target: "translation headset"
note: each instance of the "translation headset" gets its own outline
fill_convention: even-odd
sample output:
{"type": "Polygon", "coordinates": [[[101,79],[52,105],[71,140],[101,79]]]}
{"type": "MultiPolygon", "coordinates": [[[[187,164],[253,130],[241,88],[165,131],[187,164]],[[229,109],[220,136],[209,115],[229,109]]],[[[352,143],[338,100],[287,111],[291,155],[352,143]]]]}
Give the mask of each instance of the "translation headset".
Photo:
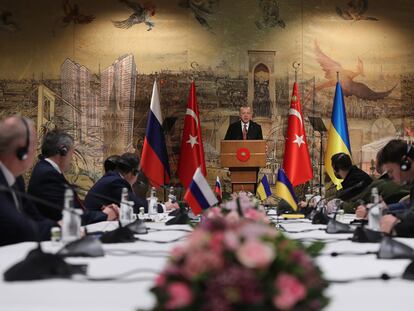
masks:
{"type": "Polygon", "coordinates": [[[411,144],[407,144],[407,148],[406,153],[402,158],[400,163],[400,167],[401,171],[407,171],[411,169],[411,161],[408,160],[408,158],[412,148],[411,144]]]}
{"type": "Polygon", "coordinates": [[[68,152],[68,147],[64,145],[62,145],[58,147],[58,154],[62,156],[66,156],[68,152]]]}
{"type": "Polygon", "coordinates": [[[26,120],[22,117],[21,119],[24,126],[25,127],[26,137],[25,145],[16,149],[16,155],[19,160],[22,161],[26,160],[28,155],[30,140],[30,134],[29,127],[26,120]]]}

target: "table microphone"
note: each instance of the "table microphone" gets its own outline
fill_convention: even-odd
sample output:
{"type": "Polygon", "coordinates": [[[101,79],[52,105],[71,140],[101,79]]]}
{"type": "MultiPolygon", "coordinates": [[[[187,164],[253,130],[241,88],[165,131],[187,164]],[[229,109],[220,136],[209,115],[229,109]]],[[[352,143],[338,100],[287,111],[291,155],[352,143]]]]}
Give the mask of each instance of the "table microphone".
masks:
{"type": "MultiPolygon", "coordinates": [[[[75,274],[86,274],[87,265],[75,265],[66,263],[60,255],[48,253],[45,253],[42,249],[40,241],[41,240],[39,230],[36,223],[25,213],[22,207],[22,212],[28,219],[29,224],[31,225],[36,237],[37,246],[27,254],[26,258],[7,269],[4,273],[4,280],[9,282],[12,281],[23,281],[56,278],[70,278],[75,274]]],[[[20,191],[12,189],[3,185],[0,185],[0,191],[13,192],[18,195],[40,203],[53,208],[60,208],[59,206],[49,203],[20,191]]]]}

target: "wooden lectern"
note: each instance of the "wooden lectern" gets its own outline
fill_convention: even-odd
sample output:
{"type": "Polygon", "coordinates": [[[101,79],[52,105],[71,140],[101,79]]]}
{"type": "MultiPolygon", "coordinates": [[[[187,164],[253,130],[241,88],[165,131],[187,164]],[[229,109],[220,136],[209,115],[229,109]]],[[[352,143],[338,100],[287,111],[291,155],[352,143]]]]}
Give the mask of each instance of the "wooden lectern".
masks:
{"type": "Polygon", "coordinates": [[[221,167],[229,167],[231,174],[232,192],[242,191],[249,191],[255,193],[256,188],[258,168],[266,166],[266,140],[221,140],[221,167]]]}

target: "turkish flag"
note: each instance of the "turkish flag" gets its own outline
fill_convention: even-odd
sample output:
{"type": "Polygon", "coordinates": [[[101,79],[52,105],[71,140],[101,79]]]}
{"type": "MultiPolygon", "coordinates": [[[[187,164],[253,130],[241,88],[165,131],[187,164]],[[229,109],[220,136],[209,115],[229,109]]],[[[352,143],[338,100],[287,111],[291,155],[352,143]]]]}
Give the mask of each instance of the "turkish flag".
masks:
{"type": "Polygon", "coordinates": [[[188,188],[192,180],[194,174],[199,166],[203,175],[206,176],[206,171],[204,151],[201,132],[201,127],[197,102],[196,97],[196,92],[194,80],[191,85],[187,107],[184,122],[184,127],[181,144],[180,155],[178,166],[178,177],[185,188],[188,188]]]}
{"type": "Polygon", "coordinates": [[[286,137],[284,158],[283,163],[283,167],[286,174],[293,186],[296,186],[304,183],[313,178],[313,173],[307,143],[303,117],[300,102],[298,87],[296,82],[294,84],[288,118],[288,127],[286,137]]]}

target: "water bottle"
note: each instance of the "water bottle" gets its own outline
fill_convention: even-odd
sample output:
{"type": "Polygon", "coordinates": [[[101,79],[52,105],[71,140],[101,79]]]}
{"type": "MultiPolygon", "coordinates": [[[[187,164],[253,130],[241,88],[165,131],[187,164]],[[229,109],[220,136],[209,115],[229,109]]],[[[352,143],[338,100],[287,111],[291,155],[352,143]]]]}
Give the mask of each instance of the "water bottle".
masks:
{"type": "Polygon", "coordinates": [[[128,202],[128,192],[127,188],[122,188],[121,198],[120,205],[120,217],[119,217],[121,225],[125,226],[129,224],[133,221],[133,209],[129,200],[128,202]]]}
{"type": "Polygon", "coordinates": [[[375,231],[380,231],[380,220],[382,216],[382,207],[380,203],[380,200],[378,192],[378,188],[374,187],[373,187],[371,191],[371,203],[367,205],[368,211],[368,228],[375,231]]]}
{"type": "Polygon", "coordinates": [[[156,191],[155,187],[152,187],[151,190],[151,194],[149,198],[147,198],[148,202],[148,213],[149,219],[153,220],[154,221],[157,216],[158,212],[157,207],[158,198],[156,196],[156,191]]]}
{"type": "Polygon", "coordinates": [[[62,243],[66,244],[80,238],[81,216],[83,211],[79,209],[75,209],[73,206],[73,196],[74,198],[73,190],[69,188],[65,190],[64,199],[64,208],[62,214],[63,214],[62,221],[62,228],[61,232],[62,238],[62,243]]]}
{"type": "Polygon", "coordinates": [[[176,197],[174,193],[174,188],[172,185],[169,189],[168,199],[170,203],[176,203],[177,199],[176,201],[176,197]]]}

